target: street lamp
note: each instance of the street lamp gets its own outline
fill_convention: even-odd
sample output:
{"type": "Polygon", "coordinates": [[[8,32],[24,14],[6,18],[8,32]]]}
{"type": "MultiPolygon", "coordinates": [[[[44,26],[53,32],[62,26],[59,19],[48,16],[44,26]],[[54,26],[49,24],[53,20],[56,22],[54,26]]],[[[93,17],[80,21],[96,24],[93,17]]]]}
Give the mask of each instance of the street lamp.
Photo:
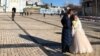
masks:
{"type": "Polygon", "coordinates": [[[6,14],[7,4],[7,0],[5,0],[5,12],[6,14]]]}

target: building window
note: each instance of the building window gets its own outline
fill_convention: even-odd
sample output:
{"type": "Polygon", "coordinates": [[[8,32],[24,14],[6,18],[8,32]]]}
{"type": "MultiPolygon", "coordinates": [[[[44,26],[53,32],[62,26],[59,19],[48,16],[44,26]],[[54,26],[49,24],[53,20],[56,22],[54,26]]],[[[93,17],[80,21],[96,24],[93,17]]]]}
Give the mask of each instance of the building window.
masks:
{"type": "Polygon", "coordinates": [[[93,4],[88,2],[87,5],[87,7],[91,7],[92,5],[93,4]]]}

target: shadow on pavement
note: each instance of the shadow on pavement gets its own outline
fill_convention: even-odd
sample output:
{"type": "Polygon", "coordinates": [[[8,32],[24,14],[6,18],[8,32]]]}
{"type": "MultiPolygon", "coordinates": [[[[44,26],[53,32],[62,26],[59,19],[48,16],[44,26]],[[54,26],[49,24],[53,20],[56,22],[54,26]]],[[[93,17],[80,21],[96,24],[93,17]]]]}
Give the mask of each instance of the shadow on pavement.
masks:
{"type": "Polygon", "coordinates": [[[53,42],[54,41],[44,40],[44,39],[40,39],[39,37],[35,37],[36,36],[22,35],[21,33],[19,36],[24,39],[35,42],[36,44],[38,44],[48,48],[45,48],[46,49],[46,51],[50,53],[50,55],[53,55],[53,56],[62,56],[63,54],[61,53],[61,43],[53,42]],[[29,39],[28,37],[30,37],[29,39]],[[30,38],[32,38],[30,39],[30,38]]]}
{"type": "Polygon", "coordinates": [[[40,47],[38,45],[31,43],[22,43],[18,44],[0,44],[0,48],[16,48],[25,47],[29,48],[27,47],[40,47]]]}
{"type": "Polygon", "coordinates": [[[91,44],[94,45],[100,45],[100,38],[95,36],[89,35],[88,34],[86,35],[90,38],[97,39],[99,41],[92,41],[91,44]]]}
{"type": "Polygon", "coordinates": [[[100,29],[95,28],[91,28],[96,32],[100,32],[100,29]]]}
{"type": "Polygon", "coordinates": [[[62,32],[55,32],[55,34],[62,34],[62,32]]]}
{"type": "Polygon", "coordinates": [[[28,40],[33,41],[38,44],[41,44],[43,46],[61,46],[61,43],[59,43],[55,42],[42,39],[41,39],[38,37],[25,35],[20,34],[19,36],[24,39],[28,40]],[[27,37],[31,37],[31,39],[29,38],[25,38],[27,37]]]}
{"type": "Polygon", "coordinates": [[[91,42],[92,45],[100,45],[100,41],[96,41],[98,42],[91,42]]]}
{"type": "Polygon", "coordinates": [[[98,37],[87,34],[87,35],[89,38],[100,39],[99,35],[98,37]]]}
{"type": "Polygon", "coordinates": [[[30,18],[28,19],[34,20],[40,22],[47,24],[54,26],[61,28],[63,28],[61,26],[57,25],[44,21],[36,19],[29,17],[24,17],[26,18],[30,18]]]}

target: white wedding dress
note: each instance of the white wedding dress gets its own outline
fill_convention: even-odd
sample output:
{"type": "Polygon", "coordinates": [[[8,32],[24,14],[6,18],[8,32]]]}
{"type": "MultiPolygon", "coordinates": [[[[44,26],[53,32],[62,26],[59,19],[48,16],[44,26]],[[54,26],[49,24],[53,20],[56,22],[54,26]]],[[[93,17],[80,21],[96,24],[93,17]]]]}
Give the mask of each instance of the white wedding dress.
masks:
{"type": "Polygon", "coordinates": [[[85,34],[85,33],[82,27],[81,21],[80,21],[78,17],[77,22],[75,28],[73,28],[72,32],[73,30],[73,42],[71,48],[70,46],[70,51],[73,53],[92,53],[93,51],[93,49],[86,35],[85,34]]]}

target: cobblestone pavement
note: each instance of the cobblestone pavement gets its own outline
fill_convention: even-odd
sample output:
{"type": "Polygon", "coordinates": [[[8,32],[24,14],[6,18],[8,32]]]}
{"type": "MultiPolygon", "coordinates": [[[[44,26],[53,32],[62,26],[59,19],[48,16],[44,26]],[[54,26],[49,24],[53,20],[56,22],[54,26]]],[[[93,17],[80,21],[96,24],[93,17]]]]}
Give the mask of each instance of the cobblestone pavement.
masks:
{"type": "Polygon", "coordinates": [[[0,56],[48,56],[42,49],[40,46],[31,41],[29,40],[31,40],[27,34],[22,30],[21,31],[20,27],[16,26],[18,25],[11,21],[11,20],[7,15],[5,16],[1,15],[3,16],[0,16],[0,56]],[[25,38],[27,39],[22,39],[25,38]]]}
{"type": "Polygon", "coordinates": [[[21,16],[17,15],[15,18],[15,22],[12,22],[10,16],[11,18],[10,14],[5,14],[7,15],[3,14],[5,15],[0,16],[0,56],[69,56],[67,55],[76,56],[98,56],[100,55],[99,51],[100,52],[100,24],[95,22],[87,21],[81,21],[83,22],[83,26],[87,35],[93,46],[94,50],[95,50],[93,54],[75,54],[77,55],[73,54],[67,53],[63,55],[61,52],[61,31],[62,25],[61,27],[60,20],[61,20],[59,16],[51,16],[47,15],[45,18],[41,15],[37,14],[34,14],[30,16],[21,16]]]}
{"type": "MultiPolygon", "coordinates": [[[[45,18],[41,15],[33,15],[31,16],[24,16],[24,18],[27,18],[33,21],[41,22],[42,26],[41,24],[42,27],[38,26],[39,27],[46,30],[40,30],[39,29],[39,33],[37,30],[37,33],[39,34],[35,35],[39,37],[37,38],[45,39],[49,41],[58,42],[57,43],[57,45],[53,45],[48,47],[50,50],[48,51],[52,50],[54,52],[50,52],[53,53],[55,56],[55,52],[58,53],[59,53],[59,49],[60,47],[58,43],[60,43],[61,37],[61,23],[60,22],[61,18],[58,16],[48,16],[48,14],[45,18]],[[42,24],[47,24],[48,26],[48,28],[51,28],[47,31],[45,31],[48,29],[45,29],[46,27],[42,24]]],[[[88,37],[92,44],[94,49],[94,53],[91,54],[87,54],[83,55],[85,54],[79,55],[81,54],[78,55],[77,53],[77,56],[99,56],[100,55],[99,51],[100,53],[100,24],[97,22],[90,21],[86,21],[82,20],[83,27],[88,37]]],[[[32,36],[34,34],[34,30],[31,32],[29,30],[29,32],[32,36]]],[[[49,42],[47,43],[50,44],[49,42]]],[[[27,29],[26,31],[28,31],[27,29]]]]}

